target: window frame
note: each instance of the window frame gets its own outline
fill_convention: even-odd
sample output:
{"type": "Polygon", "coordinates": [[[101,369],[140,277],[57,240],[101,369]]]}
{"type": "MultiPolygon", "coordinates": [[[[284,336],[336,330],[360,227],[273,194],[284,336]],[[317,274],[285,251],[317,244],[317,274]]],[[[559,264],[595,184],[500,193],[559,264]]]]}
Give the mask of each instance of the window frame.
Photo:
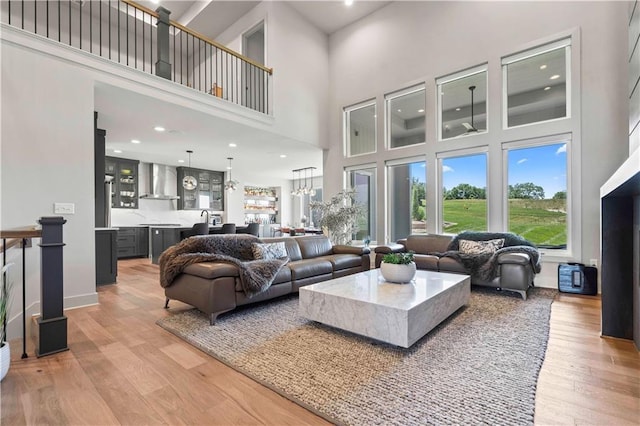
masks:
{"type": "Polygon", "coordinates": [[[371,99],[355,104],[349,106],[343,107],[343,154],[345,158],[354,158],[365,155],[377,154],[378,137],[377,122],[377,103],[375,98],[371,98],[371,99]],[[373,150],[372,151],[356,154],[351,154],[351,124],[350,115],[353,111],[368,107],[373,105],[374,109],[374,124],[373,128],[374,132],[373,150]]]}
{"type": "MultiPolygon", "coordinates": [[[[395,166],[411,164],[418,162],[423,162],[425,165],[425,172],[424,176],[425,182],[425,196],[428,192],[428,188],[427,181],[428,177],[427,168],[428,168],[426,155],[415,156],[395,159],[385,161],[384,166],[384,178],[385,192],[384,190],[385,198],[384,202],[385,208],[385,217],[384,226],[385,242],[391,241],[391,223],[392,209],[390,193],[391,189],[390,184],[390,168],[395,166]]],[[[427,213],[425,205],[425,215],[427,213]]],[[[426,230],[426,221],[425,223],[425,232],[426,230]]],[[[427,196],[424,201],[428,200],[427,196]]]]}
{"type": "Polygon", "coordinates": [[[508,232],[509,226],[509,205],[508,192],[509,180],[508,157],[509,151],[524,148],[532,148],[556,144],[564,142],[566,145],[566,183],[567,187],[566,191],[567,227],[567,245],[566,249],[542,248],[538,250],[544,255],[548,255],[564,259],[569,258],[574,251],[574,244],[573,240],[574,224],[573,212],[574,196],[572,188],[573,176],[571,165],[573,164],[573,138],[571,133],[565,133],[563,134],[554,135],[515,141],[503,142],[501,147],[503,159],[503,216],[503,224],[505,232],[508,232]]]}
{"type": "Polygon", "coordinates": [[[435,80],[436,90],[436,112],[437,142],[443,142],[456,140],[489,133],[490,130],[489,125],[490,121],[489,88],[488,84],[489,80],[489,71],[488,62],[480,65],[440,77],[435,80]],[[443,95],[442,86],[447,83],[485,72],[485,89],[486,97],[485,101],[486,107],[486,130],[470,133],[464,133],[460,135],[443,139],[442,131],[443,127],[442,114],[442,99],[443,95]]]}
{"type": "Polygon", "coordinates": [[[572,76],[574,71],[572,68],[572,47],[573,43],[572,36],[568,36],[558,40],[547,43],[510,55],[505,56],[501,59],[502,83],[502,129],[506,130],[538,125],[544,123],[550,123],[563,120],[570,120],[572,117],[572,76]],[[538,121],[512,126],[508,125],[509,112],[508,109],[508,77],[507,66],[514,63],[556,50],[565,48],[565,99],[566,103],[565,108],[566,113],[564,117],[560,117],[547,120],[538,121]]]}
{"type": "Polygon", "coordinates": [[[489,146],[485,145],[479,145],[471,148],[456,150],[444,151],[436,153],[437,170],[436,181],[436,200],[437,204],[436,213],[436,232],[445,235],[455,235],[453,234],[445,233],[443,225],[444,215],[443,182],[444,184],[443,167],[443,160],[450,158],[454,158],[484,154],[486,162],[485,171],[485,186],[486,214],[487,232],[489,228],[491,214],[490,191],[491,193],[489,166],[489,146]]]}
{"type": "MultiPolygon", "coordinates": [[[[371,231],[374,232],[374,236],[370,234],[371,240],[371,244],[376,244],[378,240],[377,223],[378,214],[377,209],[378,203],[378,168],[376,163],[366,163],[358,165],[348,166],[343,168],[343,189],[356,189],[351,186],[350,179],[350,173],[355,171],[373,169],[374,172],[372,181],[375,186],[372,192],[374,193],[376,198],[375,203],[372,204],[373,209],[373,222],[372,219],[371,211],[368,212],[368,220],[370,225],[371,231]]],[[[359,240],[351,240],[355,242],[359,240]]]]}
{"type": "Polygon", "coordinates": [[[426,90],[426,83],[421,83],[391,93],[385,94],[384,99],[384,114],[385,112],[384,123],[385,148],[390,151],[408,148],[426,144],[427,134],[427,110],[426,105],[427,101],[426,90]],[[420,91],[424,91],[424,110],[423,114],[425,118],[424,141],[418,143],[397,147],[391,147],[391,122],[390,102],[395,99],[411,94],[419,92],[420,91]]]}

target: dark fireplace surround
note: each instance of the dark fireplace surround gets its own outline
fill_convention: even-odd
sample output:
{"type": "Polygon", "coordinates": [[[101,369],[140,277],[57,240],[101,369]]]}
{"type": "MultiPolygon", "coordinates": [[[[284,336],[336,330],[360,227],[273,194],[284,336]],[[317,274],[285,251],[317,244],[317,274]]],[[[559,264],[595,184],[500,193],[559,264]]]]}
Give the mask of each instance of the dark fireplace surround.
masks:
{"type": "Polygon", "coordinates": [[[601,188],[601,233],[602,267],[601,271],[602,285],[602,335],[633,340],[640,350],[640,155],[637,150],[601,188]]]}

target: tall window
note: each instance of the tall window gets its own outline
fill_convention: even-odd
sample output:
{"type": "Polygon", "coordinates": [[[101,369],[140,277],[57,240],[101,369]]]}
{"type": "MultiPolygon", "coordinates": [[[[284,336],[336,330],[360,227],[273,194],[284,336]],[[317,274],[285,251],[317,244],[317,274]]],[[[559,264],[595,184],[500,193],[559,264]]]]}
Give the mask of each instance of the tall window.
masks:
{"type": "Polygon", "coordinates": [[[443,209],[442,214],[442,232],[449,234],[456,234],[464,230],[487,231],[487,199],[486,195],[487,179],[487,157],[486,153],[460,156],[453,156],[440,159],[441,171],[443,209]]]}
{"type": "Polygon", "coordinates": [[[347,186],[356,189],[356,202],[364,207],[365,212],[358,224],[358,229],[353,239],[361,240],[369,236],[372,241],[377,240],[376,235],[376,174],[376,168],[374,164],[370,166],[361,166],[357,168],[347,169],[347,186]]]}
{"type": "Polygon", "coordinates": [[[549,248],[566,249],[568,240],[567,215],[567,192],[568,182],[567,175],[568,163],[567,148],[570,142],[568,139],[540,145],[505,144],[505,149],[508,172],[508,230],[521,235],[540,247],[549,248]]]}
{"type": "Polygon", "coordinates": [[[387,163],[389,211],[389,229],[390,241],[395,241],[411,234],[426,233],[426,163],[424,159],[417,159],[413,161],[391,162],[387,163]]]}
{"type": "Polygon", "coordinates": [[[543,46],[515,55],[507,57],[502,59],[504,88],[504,115],[503,120],[507,127],[511,127],[562,118],[570,117],[570,101],[570,38],[543,46]]]}
{"type": "Polygon", "coordinates": [[[486,65],[457,73],[453,75],[441,78],[436,81],[438,88],[438,131],[440,140],[448,139],[461,136],[471,135],[487,131],[487,74],[486,65]]]}
{"type": "Polygon", "coordinates": [[[377,135],[376,130],[376,110],[375,99],[374,100],[344,109],[345,115],[344,123],[345,133],[344,137],[345,143],[345,155],[349,157],[364,154],[372,153],[376,152],[377,135]]]}
{"type": "Polygon", "coordinates": [[[387,141],[387,145],[390,149],[422,143],[426,142],[425,129],[425,89],[422,84],[421,86],[403,90],[386,96],[385,103],[387,125],[386,123],[387,141]]]}

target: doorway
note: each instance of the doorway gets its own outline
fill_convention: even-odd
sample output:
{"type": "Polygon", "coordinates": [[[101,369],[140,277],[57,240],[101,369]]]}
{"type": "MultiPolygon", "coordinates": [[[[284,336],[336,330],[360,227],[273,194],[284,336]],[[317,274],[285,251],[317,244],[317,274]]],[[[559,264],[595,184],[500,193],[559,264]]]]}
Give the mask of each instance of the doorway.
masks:
{"type": "MultiPolygon", "coordinates": [[[[266,113],[267,109],[265,92],[267,80],[264,71],[248,63],[243,63],[242,72],[242,105],[261,112],[266,113]]],[[[265,41],[264,20],[256,25],[242,35],[242,51],[244,56],[259,64],[265,65],[265,41]]]]}

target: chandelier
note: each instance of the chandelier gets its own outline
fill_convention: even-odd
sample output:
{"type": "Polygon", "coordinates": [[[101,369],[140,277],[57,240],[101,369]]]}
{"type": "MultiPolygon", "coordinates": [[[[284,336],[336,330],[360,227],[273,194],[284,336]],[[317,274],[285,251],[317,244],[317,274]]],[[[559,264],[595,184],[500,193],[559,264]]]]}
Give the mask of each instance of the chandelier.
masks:
{"type": "Polygon", "coordinates": [[[292,188],[291,195],[301,197],[305,195],[308,195],[312,197],[316,195],[316,191],[313,187],[313,170],[317,169],[314,167],[305,167],[307,168],[296,169],[292,170],[292,188]],[[311,182],[307,183],[307,179],[310,174],[310,181],[311,182]],[[296,186],[296,179],[297,181],[297,189],[296,186]]]}
{"type": "Polygon", "coordinates": [[[187,190],[195,190],[197,187],[198,183],[197,179],[190,174],[191,172],[191,154],[194,152],[191,150],[187,150],[188,155],[189,159],[189,166],[182,181],[183,188],[187,190]]]}
{"type": "Polygon", "coordinates": [[[226,157],[229,161],[229,166],[227,167],[228,171],[228,179],[225,183],[225,190],[231,192],[237,189],[238,181],[232,179],[231,168],[232,170],[231,161],[234,159],[231,157],[226,157]]]}

